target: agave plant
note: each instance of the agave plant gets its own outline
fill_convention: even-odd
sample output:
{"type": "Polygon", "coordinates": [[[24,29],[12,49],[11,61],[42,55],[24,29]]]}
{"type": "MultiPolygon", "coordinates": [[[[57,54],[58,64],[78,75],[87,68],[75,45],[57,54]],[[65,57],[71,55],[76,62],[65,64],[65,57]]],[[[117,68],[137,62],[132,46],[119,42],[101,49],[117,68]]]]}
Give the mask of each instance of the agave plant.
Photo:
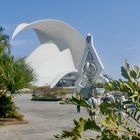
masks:
{"type": "Polygon", "coordinates": [[[30,67],[29,65],[25,64],[24,59],[16,59],[11,55],[8,53],[3,53],[2,58],[0,60],[0,70],[2,74],[0,76],[0,83],[2,83],[2,85],[8,90],[6,91],[10,91],[12,95],[15,91],[19,91],[18,90],[23,88],[28,87],[32,84],[31,83],[34,79],[33,71],[30,67]]]}

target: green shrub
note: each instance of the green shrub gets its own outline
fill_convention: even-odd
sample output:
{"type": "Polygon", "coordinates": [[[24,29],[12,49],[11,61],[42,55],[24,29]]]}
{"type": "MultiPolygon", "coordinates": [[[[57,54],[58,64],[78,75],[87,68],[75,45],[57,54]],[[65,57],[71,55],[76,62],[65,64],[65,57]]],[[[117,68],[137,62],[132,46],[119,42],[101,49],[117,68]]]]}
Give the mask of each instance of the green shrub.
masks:
{"type": "Polygon", "coordinates": [[[12,100],[12,96],[10,95],[1,95],[0,98],[0,118],[16,118],[21,119],[22,117],[17,111],[17,109],[13,101],[12,100]]]}
{"type": "Polygon", "coordinates": [[[32,98],[32,100],[52,100],[50,99],[55,100],[59,100],[67,97],[65,96],[71,92],[67,89],[59,88],[52,88],[52,89],[47,87],[47,88],[42,90],[42,91],[41,93],[40,87],[38,91],[38,89],[36,89],[36,93],[33,93],[32,98]],[[43,92],[45,91],[45,93],[42,93],[43,92]],[[37,92],[39,91],[39,93],[37,92]]]}

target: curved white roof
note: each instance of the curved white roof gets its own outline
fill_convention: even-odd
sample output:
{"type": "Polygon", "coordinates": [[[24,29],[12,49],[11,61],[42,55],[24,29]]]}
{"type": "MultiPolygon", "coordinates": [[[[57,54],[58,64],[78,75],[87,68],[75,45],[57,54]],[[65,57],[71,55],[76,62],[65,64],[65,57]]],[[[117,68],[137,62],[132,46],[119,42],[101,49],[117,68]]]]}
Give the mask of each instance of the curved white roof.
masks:
{"type": "Polygon", "coordinates": [[[13,38],[20,32],[26,29],[28,29],[32,28],[36,33],[38,37],[40,42],[40,46],[36,49],[26,58],[26,62],[30,64],[31,66],[35,71],[38,76],[38,79],[36,85],[38,85],[42,86],[47,84],[51,86],[52,87],[64,76],[69,73],[74,73],[78,72],[78,70],[82,57],[84,50],[84,46],[85,44],[84,39],[80,34],[79,32],[69,25],[61,21],[52,19],[45,19],[47,20],[42,20],[34,22],[29,24],[25,23],[20,24],[16,29],[12,37],[13,38]]]}

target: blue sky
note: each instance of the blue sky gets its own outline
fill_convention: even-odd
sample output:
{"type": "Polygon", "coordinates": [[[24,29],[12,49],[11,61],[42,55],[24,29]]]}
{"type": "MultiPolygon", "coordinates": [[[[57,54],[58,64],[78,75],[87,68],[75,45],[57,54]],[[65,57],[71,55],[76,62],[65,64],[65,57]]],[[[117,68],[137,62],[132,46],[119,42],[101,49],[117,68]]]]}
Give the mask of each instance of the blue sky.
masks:
{"type": "MultiPolygon", "coordinates": [[[[31,22],[42,19],[58,19],[63,21],[71,25],[75,28],[85,37],[88,32],[92,33],[94,38],[94,44],[97,51],[99,55],[107,73],[114,78],[120,78],[120,68],[124,63],[124,61],[126,58],[131,65],[136,65],[140,66],[140,4],[140,0],[0,0],[0,25],[4,27],[6,32],[10,37],[14,31],[17,25],[23,22],[31,22]]],[[[12,51],[15,56],[24,56],[28,55],[31,51],[37,47],[38,41],[33,31],[29,30],[30,31],[25,31],[18,35],[15,39],[11,41],[12,51]]]]}

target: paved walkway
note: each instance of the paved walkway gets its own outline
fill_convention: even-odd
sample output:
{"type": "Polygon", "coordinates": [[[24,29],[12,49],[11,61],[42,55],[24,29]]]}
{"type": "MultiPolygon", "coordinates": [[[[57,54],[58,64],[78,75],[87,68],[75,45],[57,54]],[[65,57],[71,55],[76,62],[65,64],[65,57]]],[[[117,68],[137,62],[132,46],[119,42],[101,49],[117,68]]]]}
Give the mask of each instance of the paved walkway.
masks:
{"type": "Polygon", "coordinates": [[[43,102],[35,101],[31,101],[31,95],[29,94],[25,94],[21,95],[16,95],[15,100],[16,104],[20,109],[20,110],[24,115],[26,120],[28,120],[28,124],[23,124],[7,126],[1,126],[0,129],[0,140],[54,140],[56,139],[52,136],[55,134],[59,131],[63,129],[65,130],[71,128],[73,124],[73,121],[71,121],[75,118],[77,119],[82,116],[83,117],[88,117],[87,111],[85,109],[81,109],[81,113],[77,113],[76,110],[76,106],[74,105],[61,105],[56,102],[52,102],[42,101],[43,102]]]}

